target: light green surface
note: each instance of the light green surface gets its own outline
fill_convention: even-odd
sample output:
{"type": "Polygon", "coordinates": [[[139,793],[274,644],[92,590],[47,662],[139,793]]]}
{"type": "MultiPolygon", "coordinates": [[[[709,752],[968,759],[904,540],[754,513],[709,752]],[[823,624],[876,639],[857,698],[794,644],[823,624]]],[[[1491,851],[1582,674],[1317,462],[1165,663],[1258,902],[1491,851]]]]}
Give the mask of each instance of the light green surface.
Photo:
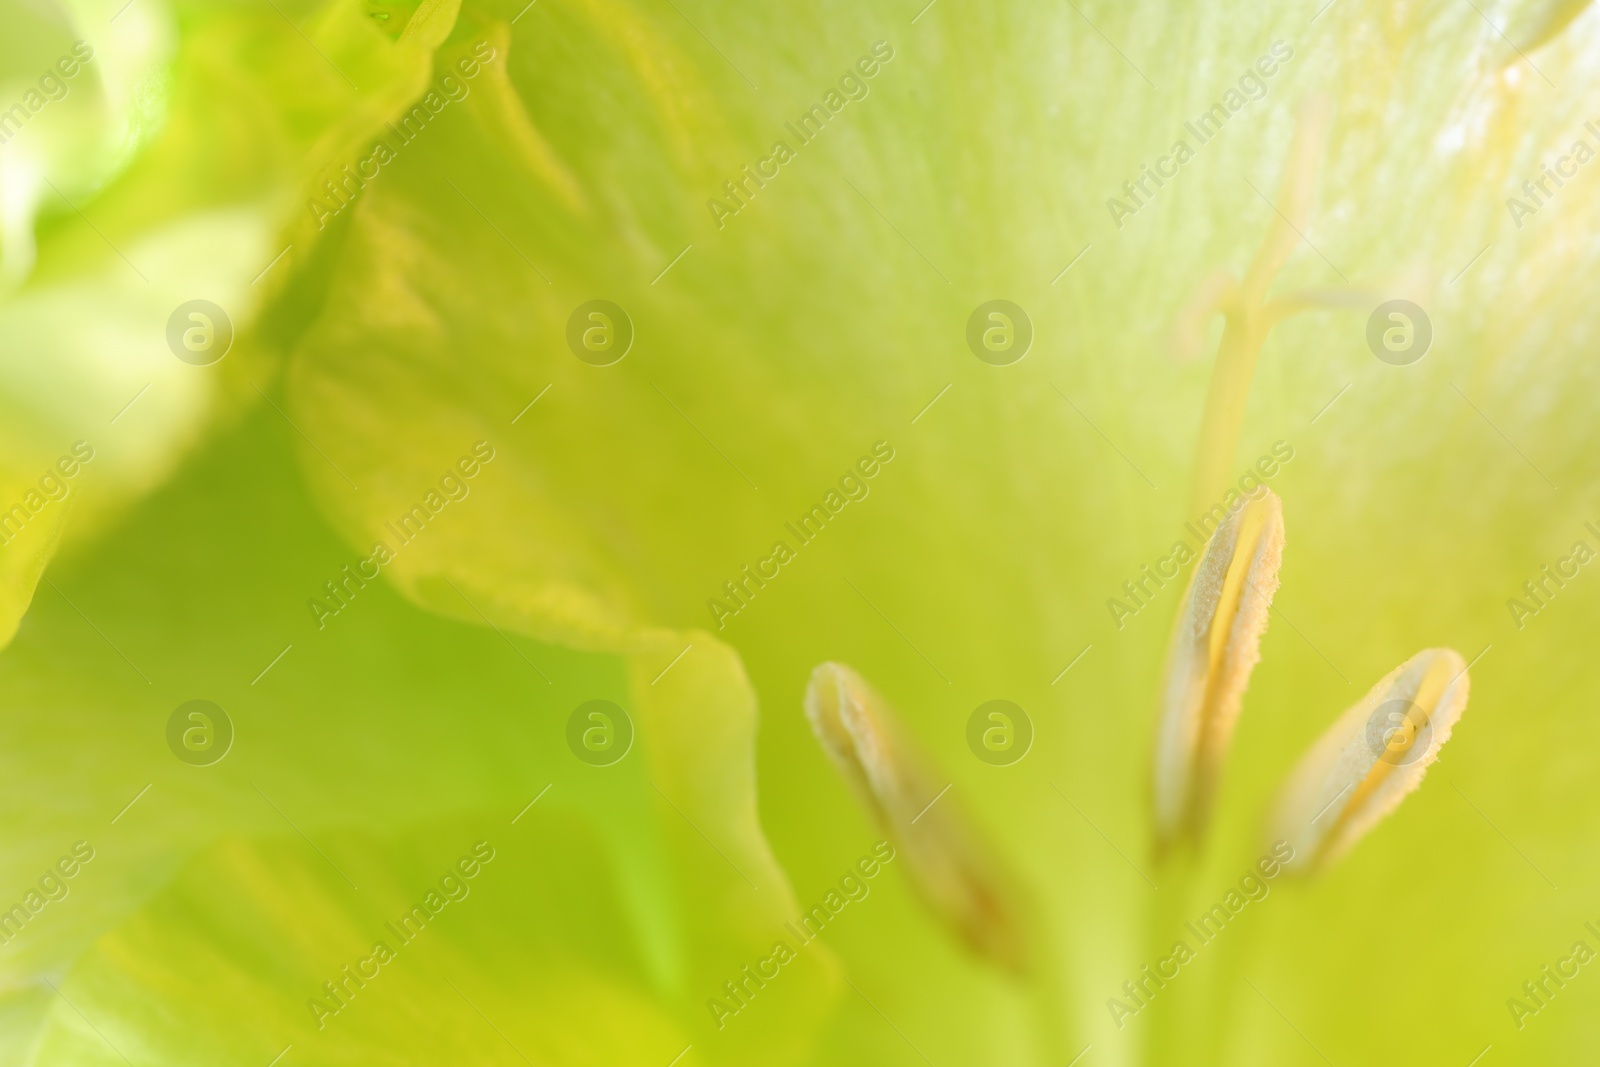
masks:
{"type": "Polygon", "coordinates": [[[863,1065],[1418,1064],[1580,1064],[1600,1053],[1600,980],[1586,964],[1533,1015],[1506,1002],[1600,934],[1595,657],[1600,579],[1586,563],[1532,615],[1507,606],[1581,540],[1598,550],[1594,165],[1584,164],[1531,215],[1506,204],[1600,120],[1600,18],[1580,5],[1018,3],[752,5],[624,0],[219,5],[116,0],[98,4],[0,3],[0,115],[80,38],[96,56],[0,153],[0,510],[20,501],[81,440],[95,454],[0,556],[0,728],[0,909],[20,902],[79,840],[95,853],[0,951],[0,1065],[211,1064],[863,1065]],[[1129,617],[1106,603],[1185,540],[1220,321],[1175,330],[1220,269],[1241,276],[1285,214],[1298,230],[1268,293],[1311,305],[1266,332],[1233,436],[1211,432],[1236,479],[1281,441],[1293,452],[1270,479],[1287,531],[1280,586],[1201,857],[1156,865],[1146,798],[1159,673],[1182,577],[1129,617]],[[1266,809],[1288,770],[1347,706],[1419,649],[1447,646],[1471,660],[1472,700],[1426,783],[1334,868],[1307,882],[1279,878],[1120,1028],[1107,1003],[1257,864],[1266,809]],[[896,858],[807,945],[791,931],[885,837],[815,742],[801,709],[808,676],[823,661],[848,663],[895,709],[948,793],[1026,890],[1034,977],[1024,980],[967,951],[896,858]],[[479,841],[495,856],[335,1014],[308,1006],[479,841]],[[165,338],[173,308],[197,298],[223,306],[238,334],[225,359],[203,368],[176,359],[165,338]],[[1425,307],[1435,336],[1421,362],[1392,367],[1366,347],[1368,313],[1394,296],[1425,307]],[[967,350],[968,315],[992,298],[1024,307],[1035,336],[1022,361],[994,367],[967,350]],[[623,706],[637,735],[620,762],[591,767],[568,748],[568,716],[593,698],[623,706]],[[168,715],[192,698],[224,707],[235,737],[220,763],[187,766],[167,746],[168,715]],[[968,750],[968,716],[992,698],[1024,707],[1035,737],[1021,762],[994,767],[968,750]],[[595,367],[567,349],[568,316],[595,298],[624,307],[635,335],[621,362],[595,367]],[[1297,114],[1319,99],[1330,110],[1303,216],[1284,198],[1297,114]],[[1278,66],[1208,143],[1185,131],[1263,55],[1278,66]],[[1181,137],[1193,154],[1131,217],[1106,204],[1181,137]],[[781,940],[798,951],[732,1018],[707,1006],[781,940]],[[393,558],[334,615],[310,607],[379,541],[393,558]],[[792,552],[735,615],[710,605],[782,540],[792,552]],[[834,491],[851,497],[808,544],[787,529],[834,491]],[[735,213],[722,187],[761,161],[778,172],[735,213]],[[808,144],[786,127],[837,88],[838,112],[808,144]],[[448,500],[408,544],[390,526],[432,491],[448,500]],[[345,167],[375,175],[342,206],[323,187],[345,167]],[[417,105],[427,120],[408,144],[391,129],[417,105]]]}

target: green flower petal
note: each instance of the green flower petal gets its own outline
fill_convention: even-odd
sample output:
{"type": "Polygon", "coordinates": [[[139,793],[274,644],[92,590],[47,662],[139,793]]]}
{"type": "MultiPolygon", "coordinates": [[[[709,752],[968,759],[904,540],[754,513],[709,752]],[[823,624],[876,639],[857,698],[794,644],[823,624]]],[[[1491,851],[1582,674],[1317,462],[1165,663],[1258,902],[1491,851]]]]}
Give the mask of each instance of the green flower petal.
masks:
{"type": "MultiPolygon", "coordinates": [[[[9,724],[5,869],[33,882],[63,844],[85,838],[98,852],[62,899],[0,948],[0,1004],[12,1015],[12,1050],[38,1042],[38,1063],[79,1062],[79,1027],[43,983],[67,972],[66,999],[78,975],[124,959],[120,937],[171,942],[170,954],[132,953],[148,969],[85,987],[160,1062],[201,1062],[247,1038],[221,1011],[198,1021],[172,1006],[198,989],[222,1003],[263,982],[287,1005],[270,1019],[305,1017],[303,985],[278,987],[263,977],[260,954],[229,931],[188,924],[193,886],[214,886],[218,873],[178,874],[264,848],[277,881],[226,871],[259,909],[349,910],[379,926],[365,893],[440,822],[474,818],[472,832],[500,842],[553,819],[564,831],[523,851],[538,884],[508,893],[486,930],[559,928],[560,943],[513,962],[537,990],[584,971],[603,993],[683,1038],[667,1056],[716,1029],[705,1003],[746,965],[767,956],[798,909],[755,821],[752,696],[735,657],[704,634],[685,647],[645,634],[629,657],[576,657],[421,613],[379,583],[347,587],[348,603],[322,628],[305,604],[353,558],[317,521],[289,470],[281,416],[266,410],[125,522],[116,540],[58,574],[3,662],[15,713],[9,724]],[[164,731],[174,708],[196,697],[219,703],[234,724],[233,748],[215,766],[187,766],[172,757],[164,731]],[[588,766],[567,749],[571,709],[598,696],[627,708],[637,736],[616,766],[588,766]],[[185,1018],[180,1034],[143,1030],[149,1020],[185,1018]],[[364,890],[346,898],[342,869],[364,890]],[[589,934],[611,929],[604,946],[589,934]]],[[[721,1042],[706,1062],[735,1063],[776,1041],[800,1058],[837,981],[826,947],[784,970],[783,995],[721,1042]]],[[[313,971],[305,946],[336,943],[328,929],[309,918],[303,931],[256,930],[285,961],[313,971]]],[[[585,1039],[588,1022],[552,1039],[578,1064],[606,1046],[585,1039]]],[[[493,987],[497,972],[460,947],[460,968],[493,987]]],[[[230,888],[209,899],[219,917],[240,900],[230,888]]],[[[436,1041],[458,1031],[454,1018],[436,1021],[436,1041]]],[[[637,1063],[660,1049],[641,1042],[637,1063]]],[[[359,1030],[337,1049],[360,1047],[359,1030]]]]}
{"type": "MultiPolygon", "coordinates": [[[[1097,1063],[1314,1061],[1465,1064],[1487,1043],[1505,1057],[1556,1063],[1586,1040],[1572,990],[1520,1034],[1487,1021],[1536,965],[1566,952],[1600,883],[1579,848],[1598,825],[1587,780],[1596,684],[1583,670],[1595,613],[1581,583],[1517,622],[1504,599],[1585,531],[1595,470],[1588,276],[1597,209],[1578,181],[1524,211],[1518,187],[1585,133],[1594,23],[1561,3],[1506,4],[1492,12],[1527,55],[1470,6],[1292,9],[1087,5],[1000,11],[831,5],[804,12],[595,2],[421,7],[412,64],[364,111],[331,66],[363,83],[397,35],[339,4],[297,20],[327,54],[314,93],[270,83],[274,98],[334,101],[353,117],[306,139],[288,239],[319,242],[274,279],[263,353],[293,352],[282,388],[239,376],[231,396],[263,392],[337,541],[264,576],[216,581],[234,616],[139,639],[135,611],[173,586],[118,584],[107,561],[147,558],[110,541],[81,589],[64,570],[61,588],[136,661],[212,633],[238,687],[288,639],[243,617],[250,607],[307,635],[296,701],[262,703],[258,782],[330,856],[425,875],[377,855],[433,842],[423,824],[521,805],[549,780],[600,840],[551,845],[606,902],[615,942],[594,934],[583,959],[537,957],[657,1037],[729,1063],[796,1055],[833,1004],[814,1062],[1066,1062],[1092,1043],[1097,1063]],[[1182,539],[1218,327],[1205,316],[1219,270],[1240,274],[1286,215],[1298,239],[1263,295],[1279,313],[1224,437],[1204,442],[1242,475],[1281,441],[1294,452],[1270,478],[1290,530],[1279,594],[1218,799],[1211,848],[1188,882],[1145,861],[1144,785],[1158,665],[1178,590],[1144,575],[1182,539]],[[1048,986],[1026,988],[968,957],[890,870],[825,938],[856,988],[841,993],[820,944],[804,978],[714,1032],[703,1002],[873,840],[873,829],[828,770],[799,716],[805,673],[827,660],[850,661],[895,705],[1044,905],[1037,951],[1060,964],[1048,986]],[[1322,883],[1249,905],[1248,923],[1120,1029],[1105,1005],[1252,864],[1261,804],[1359,678],[1379,675],[1407,650],[1446,645],[1474,656],[1475,712],[1424,789],[1322,883]],[[635,715],[639,750],[606,772],[569,761],[559,727],[578,702],[603,694],[635,715]],[[880,39],[894,49],[869,85],[758,189],[744,173],[880,39]],[[1037,729],[1030,756],[1007,768],[973,760],[963,728],[974,707],[998,696],[1022,703],[1037,729]],[[1368,352],[1366,315],[1390,295],[1424,304],[1436,336],[1422,363],[1391,367],[1368,352]],[[976,359],[964,340],[972,309],[999,296],[1026,307],[1035,331],[1028,358],[1004,368],[976,359]],[[569,316],[597,297],[625,307],[636,337],[621,363],[595,367],[567,348],[569,316]],[[379,582],[317,630],[319,584],[381,540],[391,554],[379,582]],[[1294,54],[1202,144],[1185,130],[1278,41],[1294,54]],[[482,699],[495,703],[492,757],[425,727],[482,699]],[[1288,162],[1298,104],[1320,94],[1336,105],[1324,154],[1288,162]],[[373,125],[409,117],[422,130],[338,196],[321,185],[374,160],[373,125]],[[1165,185],[1125,190],[1186,135],[1199,149],[1165,185]],[[443,480],[479,441],[495,449],[464,497],[443,480]],[[1406,1012],[1371,1011],[1373,974],[1408,996],[1406,1012]],[[789,529],[835,492],[819,536],[789,529]],[[389,532],[421,504],[421,535],[389,532]],[[1284,189],[1315,186],[1303,217],[1284,189]]],[[[256,904],[282,907],[302,885],[324,917],[348,912],[345,889],[235,780],[183,832],[150,832],[89,922],[40,953],[59,974],[110,928],[62,990],[123,1035],[185,1050],[167,1019],[192,980],[150,997],[129,964],[202,904],[193,883],[237,851],[285,877],[256,904]],[[167,897],[143,902],[219,836],[167,897]]],[[[84,696],[67,663],[84,618],[50,598],[6,658],[42,709],[117,706],[128,678],[84,696]]],[[[17,718],[15,810],[29,812],[26,868],[79,830],[41,798],[82,731],[17,718]]],[[[113,769],[138,738],[171,768],[153,729],[181,695],[175,682],[137,728],[110,714],[71,782],[108,812],[150,777],[113,769]]],[[[227,990],[288,988],[256,943],[227,931],[181,944],[164,976],[201,957],[227,990]]],[[[61,1004],[13,998],[63,1057],[104,1057],[61,1004]]],[[[509,1057],[460,1006],[411,1041],[509,1057]]],[[[460,950],[495,996],[543,989],[476,942],[460,950]]],[[[229,567],[272,536],[201,524],[229,567]]],[[[69,222],[60,275],[74,274],[96,235],[69,222]]],[[[552,1027],[552,1059],[603,1045],[552,1027]]],[[[345,1058],[387,1055],[387,1036],[364,1032],[345,1058]]],[[[541,953],[533,911],[502,926],[541,953]]],[[[213,1021],[190,1051],[236,1050],[213,1021]]],[[[228,499],[278,502],[282,476],[228,499]]],[[[250,15],[214,22],[246,38],[250,15]]],[[[618,1061],[647,1050],[617,1037],[618,1061]]]]}
{"type": "MultiPolygon", "coordinates": [[[[162,481],[221,411],[260,400],[252,381],[266,378],[273,338],[242,340],[232,359],[210,368],[181,363],[168,348],[169,320],[180,306],[200,297],[220,306],[241,338],[290,268],[264,279],[283,256],[308,256],[316,241],[298,210],[292,216],[290,240],[278,244],[295,191],[314,165],[369,131],[414,94],[431,53],[454,21],[454,5],[432,3],[418,13],[399,43],[392,43],[348,4],[329,4],[304,32],[267,4],[246,19],[201,8],[175,17],[163,4],[140,2],[119,13],[111,4],[83,5],[57,22],[32,13],[22,21],[39,32],[23,41],[10,66],[37,81],[80,33],[88,43],[61,99],[46,102],[0,150],[0,201],[9,206],[0,246],[13,277],[0,298],[0,329],[10,342],[0,364],[0,408],[4,413],[0,508],[26,507],[3,532],[19,537],[0,550],[0,646],[9,641],[64,530],[78,538],[103,528],[106,517],[162,481]],[[96,463],[69,487],[70,506],[30,507],[26,496],[78,440],[93,448],[96,463]],[[327,53],[324,65],[307,69],[305,54],[327,53]]],[[[294,294],[280,299],[281,321],[293,321],[294,294]]],[[[7,82],[20,95],[38,89],[7,82]]]]}

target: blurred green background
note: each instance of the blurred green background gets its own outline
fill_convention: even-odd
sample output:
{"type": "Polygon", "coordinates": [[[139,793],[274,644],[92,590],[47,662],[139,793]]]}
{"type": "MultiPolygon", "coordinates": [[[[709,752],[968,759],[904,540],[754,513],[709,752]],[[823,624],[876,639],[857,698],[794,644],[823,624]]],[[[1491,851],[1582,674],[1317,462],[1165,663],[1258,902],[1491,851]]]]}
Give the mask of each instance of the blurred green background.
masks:
{"type": "Polygon", "coordinates": [[[1594,649],[1600,582],[1586,565],[1521,625],[1506,603],[1599,524],[1593,167],[1510,208],[1600,117],[1599,18],[1582,3],[889,3],[744,6],[689,0],[360,3],[9,0],[0,55],[0,506],[27,518],[0,551],[1,904],[28,914],[0,951],[0,1064],[1070,1064],[1550,1064],[1600,1056],[1600,979],[1586,965],[1530,1017],[1507,1006],[1600,927],[1594,649]],[[1151,858],[1148,792],[1159,673],[1182,579],[1119,628],[1106,602],[1184,535],[1221,324],[1201,297],[1287,223],[1295,244],[1271,291],[1309,305],[1267,333],[1229,461],[1239,474],[1282,441],[1283,579],[1204,848],[1186,877],[1151,858]],[[1326,727],[1397,663],[1434,645],[1474,659],[1472,702],[1425,785],[1330,872],[1273,889],[1122,1027],[1106,1005],[1182,932],[1151,916],[1198,916],[1262,854],[1261,821],[1283,777],[1326,727]],[[1038,974],[1023,980],[964,948],[899,856],[806,947],[789,932],[885,834],[818,747],[801,709],[810,671],[829,659],[852,665],[893,705],[949,794],[1015,884],[1038,974]],[[326,992],[479,841],[495,858],[341,1005],[326,992]],[[1366,343],[1368,313],[1393,297],[1425,308],[1434,341],[1420,362],[1388,365],[1366,343]],[[1025,758],[994,767],[967,747],[968,716],[992,698],[1020,704],[1035,730],[1025,758]],[[995,298],[1021,306],[1034,332],[1024,359],[997,367],[968,349],[968,317],[995,298]],[[591,766],[567,740],[573,710],[598,698],[623,708],[635,740],[614,764],[591,766]],[[173,709],[198,698],[223,708],[234,735],[222,759],[194,766],[167,742],[173,709]],[[632,346],[607,366],[568,347],[573,310],[596,299],[624,309],[632,346]],[[786,531],[880,441],[894,454],[809,545],[786,531]],[[494,455],[408,544],[389,530],[481,441],[494,455]],[[1204,145],[1186,130],[1264,55],[1293,53],[1204,145]],[[707,1004],[784,939],[798,955],[721,1026],[707,1004]],[[797,552],[731,619],[707,606],[782,539],[797,552]],[[197,299],[221,309],[234,338],[221,356],[168,342],[197,299]],[[1128,218],[1107,205],[1182,137],[1195,153],[1128,218]],[[310,609],[382,540],[394,555],[332,618],[310,609]],[[80,840],[94,849],[63,896],[33,910],[27,895],[80,840]],[[31,507],[28,496],[80,440],[95,450],[61,499],[31,507]],[[1320,99],[1332,118],[1305,168],[1290,162],[1298,115],[1320,99]],[[792,155],[730,215],[727,189],[783,141],[792,155]],[[819,103],[831,117],[806,144],[788,127],[819,103]],[[1283,198],[1297,173],[1312,192],[1303,215],[1283,198]]]}

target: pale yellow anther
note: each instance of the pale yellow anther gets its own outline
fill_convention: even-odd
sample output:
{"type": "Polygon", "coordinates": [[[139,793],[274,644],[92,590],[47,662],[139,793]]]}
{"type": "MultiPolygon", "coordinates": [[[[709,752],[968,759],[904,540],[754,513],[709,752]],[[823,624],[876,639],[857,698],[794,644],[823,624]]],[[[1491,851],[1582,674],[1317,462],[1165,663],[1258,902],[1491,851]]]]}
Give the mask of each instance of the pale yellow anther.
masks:
{"type": "Polygon", "coordinates": [[[1493,55],[1501,67],[1527,60],[1527,55],[1542,47],[1563,33],[1574,20],[1587,9],[1590,0],[1535,0],[1517,6],[1502,28],[1491,25],[1484,31],[1493,55]]]}
{"type": "Polygon", "coordinates": [[[976,829],[959,798],[946,792],[951,782],[912,741],[888,705],[856,672],[838,663],[824,663],[813,671],[805,698],[805,710],[818,739],[900,855],[914,885],[929,906],[973,951],[1016,973],[1025,975],[1031,970],[1028,913],[1024,895],[976,829]]]}
{"type": "Polygon", "coordinates": [[[1250,674],[1259,659],[1259,644],[1268,622],[1271,600],[1278,586],[1284,543],[1281,501],[1268,489],[1232,510],[1215,530],[1193,572],[1172,633],[1160,691],[1152,783],[1155,836],[1158,856],[1181,839],[1197,839],[1206,825],[1250,674]]]}
{"type": "Polygon", "coordinates": [[[1313,873],[1335,862],[1418,787],[1466,707],[1469,690],[1468,666],[1456,650],[1441,648],[1420,652],[1377,683],[1363,699],[1345,712],[1305,755],[1289,777],[1269,815],[1266,840],[1289,842],[1296,855],[1284,868],[1295,873],[1313,873]]]}

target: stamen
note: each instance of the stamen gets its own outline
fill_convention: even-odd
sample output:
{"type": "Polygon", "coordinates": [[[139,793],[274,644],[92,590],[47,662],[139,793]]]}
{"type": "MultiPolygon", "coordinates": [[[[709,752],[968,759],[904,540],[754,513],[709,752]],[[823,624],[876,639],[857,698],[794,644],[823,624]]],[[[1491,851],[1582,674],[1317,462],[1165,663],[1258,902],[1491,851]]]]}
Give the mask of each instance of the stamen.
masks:
{"type": "Polygon", "coordinates": [[[1277,589],[1285,540],[1280,500],[1265,488],[1259,497],[1234,509],[1213,534],[1190,580],[1172,633],[1161,687],[1152,784],[1157,855],[1163,855],[1180,839],[1197,840],[1206,826],[1248,680],[1259,658],[1259,644],[1268,622],[1271,600],[1277,589]]]}
{"type": "Polygon", "coordinates": [[[857,673],[839,663],[824,663],[813,671],[804,702],[815,735],[892,844],[902,853],[913,883],[928,905],[974,952],[1021,976],[1031,972],[1029,907],[1021,890],[973,825],[957,793],[943,794],[951,779],[938,773],[930,758],[913,743],[888,705],[857,673]]]}
{"type": "Polygon", "coordinates": [[[1337,861],[1419,785],[1466,707],[1470,684],[1465,661],[1454,649],[1440,648],[1420,652],[1377,683],[1363,699],[1346,711],[1306,754],[1289,777],[1269,816],[1268,841],[1285,841],[1294,848],[1294,858],[1284,865],[1288,871],[1313,874],[1337,861]]]}
{"type": "Polygon", "coordinates": [[[1532,4],[1519,5],[1503,30],[1496,28],[1490,38],[1490,47],[1501,69],[1516,63],[1523,62],[1528,54],[1543,46],[1565,31],[1568,27],[1589,5],[1589,0],[1536,0],[1532,4]]]}
{"type": "Polygon", "coordinates": [[[1212,276],[1202,288],[1202,296],[1216,299],[1209,311],[1188,308],[1178,328],[1191,338],[1198,335],[1199,324],[1212,313],[1223,313],[1225,324],[1210,385],[1197,448],[1197,465],[1190,512],[1196,515],[1221,498],[1231,478],[1231,470],[1256,363],[1271,327],[1283,316],[1267,306],[1267,292],[1308,225],[1317,168],[1331,111],[1326,101],[1317,97],[1304,109],[1287,159],[1281,192],[1273,206],[1273,222],[1242,282],[1233,286],[1212,276]]]}

